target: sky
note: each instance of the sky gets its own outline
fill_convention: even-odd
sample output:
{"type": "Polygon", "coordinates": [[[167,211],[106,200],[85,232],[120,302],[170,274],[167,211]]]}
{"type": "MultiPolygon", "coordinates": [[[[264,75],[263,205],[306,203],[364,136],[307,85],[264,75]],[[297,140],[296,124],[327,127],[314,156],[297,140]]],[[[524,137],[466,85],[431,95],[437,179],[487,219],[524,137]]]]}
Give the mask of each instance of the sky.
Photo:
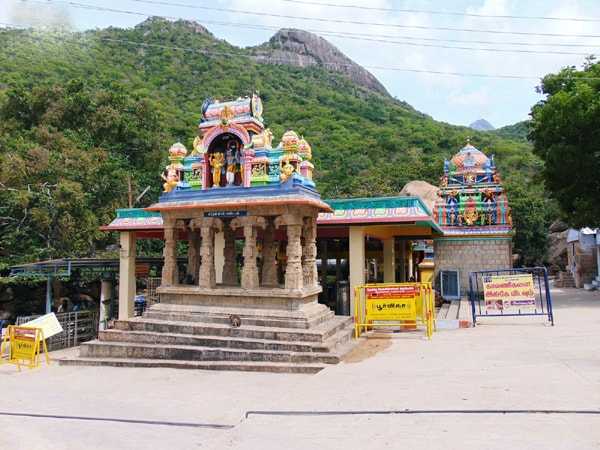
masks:
{"type": "Polygon", "coordinates": [[[203,24],[216,36],[240,47],[252,46],[267,41],[278,28],[299,28],[319,33],[353,60],[369,69],[384,85],[390,94],[438,120],[458,125],[467,125],[481,117],[498,127],[527,119],[531,106],[543,98],[536,91],[540,77],[566,66],[581,66],[586,55],[600,51],[600,0],[368,0],[306,0],[309,4],[278,0],[155,0],[149,2],[142,0],[0,0],[0,22],[20,26],[38,26],[59,24],[78,30],[108,27],[132,27],[152,15],[195,20],[203,24]],[[516,75],[532,78],[522,79],[486,78],[396,71],[388,68],[497,75],[516,75]],[[593,21],[542,20],[436,14],[430,11],[499,16],[535,16],[598,19],[593,21]],[[402,45],[346,37],[326,35],[333,32],[372,34],[368,39],[402,41],[402,45]],[[539,54],[498,51],[499,50],[532,50],[542,52],[564,52],[577,54],[539,54]],[[127,11],[131,13],[90,10],[80,5],[91,5],[127,11]],[[210,11],[201,7],[233,9],[237,11],[210,11]],[[517,33],[559,34],[568,36],[540,36],[517,33]],[[478,31],[442,30],[432,28],[472,29],[478,31]],[[431,47],[432,44],[448,47],[469,47],[465,49],[431,47]],[[348,5],[366,6],[373,9],[348,8],[348,5]],[[399,8],[429,12],[401,12],[399,8]],[[339,23],[340,21],[364,22],[360,24],[339,23]],[[340,9],[326,4],[346,5],[340,9]],[[599,37],[573,37],[579,35],[594,35],[599,37]],[[315,18],[321,20],[305,20],[297,17],[315,18]],[[487,41],[493,44],[482,44],[473,41],[487,41]],[[296,17],[272,17],[284,15],[296,17]],[[258,25],[264,29],[252,29],[258,25]]]}

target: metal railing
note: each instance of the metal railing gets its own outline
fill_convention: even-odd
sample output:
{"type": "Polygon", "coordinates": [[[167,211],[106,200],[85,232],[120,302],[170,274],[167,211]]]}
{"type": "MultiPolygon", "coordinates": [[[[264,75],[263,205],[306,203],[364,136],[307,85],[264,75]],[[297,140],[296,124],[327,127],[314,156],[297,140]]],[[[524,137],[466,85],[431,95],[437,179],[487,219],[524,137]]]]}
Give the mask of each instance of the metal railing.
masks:
{"type": "MultiPolygon", "coordinates": [[[[77,346],[84,342],[94,339],[98,336],[98,313],[95,311],[76,311],[78,312],[57,313],[56,316],[64,331],[46,340],[49,351],[77,346]]],[[[19,316],[16,321],[16,325],[21,325],[34,319],[41,315],[33,315],[31,316],[19,316]]]]}

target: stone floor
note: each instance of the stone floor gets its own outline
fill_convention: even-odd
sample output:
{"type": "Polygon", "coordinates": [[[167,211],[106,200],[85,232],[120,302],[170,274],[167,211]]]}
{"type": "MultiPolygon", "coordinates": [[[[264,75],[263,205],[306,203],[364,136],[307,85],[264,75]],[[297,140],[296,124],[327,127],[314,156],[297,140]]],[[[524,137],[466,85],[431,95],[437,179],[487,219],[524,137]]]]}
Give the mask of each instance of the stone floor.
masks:
{"type": "Polygon", "coordinates": [[[556,327],[545,326],[540,319],[489,319],[475,328],[438,332],[430,342],[412,333],[382,335],[364,341],[339,364],[314,375],[303,375],[175,370],[44,366],[35,370],[18,373],[14,366],[0,366],[0,448],[23,449],[253,449],[336,449],[340,448],[481,449],[600,449],[600,415],[564,414],[398,414],[314,415],[284,416],[245,414],[250,411],[324,411],[445,410],[560,409],[600,411],[600,293],[571,289],[554,289],[556,327]]]}

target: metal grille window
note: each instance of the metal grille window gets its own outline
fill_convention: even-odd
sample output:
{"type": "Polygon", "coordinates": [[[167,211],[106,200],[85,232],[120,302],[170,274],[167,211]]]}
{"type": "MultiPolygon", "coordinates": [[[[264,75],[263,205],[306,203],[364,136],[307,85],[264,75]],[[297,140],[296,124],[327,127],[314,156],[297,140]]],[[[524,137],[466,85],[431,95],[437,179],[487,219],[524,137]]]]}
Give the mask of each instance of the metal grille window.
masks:
{"type": "MultiPolygon", "coordinates": [[[[84,342],[97,338],[98,332],[98,314],[94,311],[77,311],[79,312],[57,313],[56,316],[64,331],[46,340],[49,351],[77,346],[84,342]]],[[[34,319],[41,316],[35,315],[33,316],[19,316],[16,321],[16,325],[21,325],[34,319]]]]}
{"type": "Polygon", "coordinates": [[[441,289],[442,297],[446,300],[459,300],[460,298],[459,271],[445,270],[440,272],[441,289]]]}

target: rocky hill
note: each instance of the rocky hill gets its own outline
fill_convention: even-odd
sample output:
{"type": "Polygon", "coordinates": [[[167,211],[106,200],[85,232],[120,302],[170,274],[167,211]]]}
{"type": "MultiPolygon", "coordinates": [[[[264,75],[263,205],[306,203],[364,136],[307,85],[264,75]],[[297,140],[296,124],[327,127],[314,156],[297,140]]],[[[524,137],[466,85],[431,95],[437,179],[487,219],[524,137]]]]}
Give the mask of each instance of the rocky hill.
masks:
{"type": "Polygon", "coordinates": [[[469,128],[479,131],[490,131],[495,129],[493,125],[486,120],[484,119],[479,119],[469,124],[469,128]]]}
{"type": "Polygon", "coordinates": [[[324,67],[328,70],[340,73],[346,76],[356,84],[378,93],[389,96],[387,90],[372,74],[346,56],[337,48],[323,38],[306,31],[295,29],[281,29],[267,42],[259,46],[249,48],[250,53],[256,56],[257,61],[275,64],[283,64],[300,67],[307,67],[315,65],[324,67]]]}

